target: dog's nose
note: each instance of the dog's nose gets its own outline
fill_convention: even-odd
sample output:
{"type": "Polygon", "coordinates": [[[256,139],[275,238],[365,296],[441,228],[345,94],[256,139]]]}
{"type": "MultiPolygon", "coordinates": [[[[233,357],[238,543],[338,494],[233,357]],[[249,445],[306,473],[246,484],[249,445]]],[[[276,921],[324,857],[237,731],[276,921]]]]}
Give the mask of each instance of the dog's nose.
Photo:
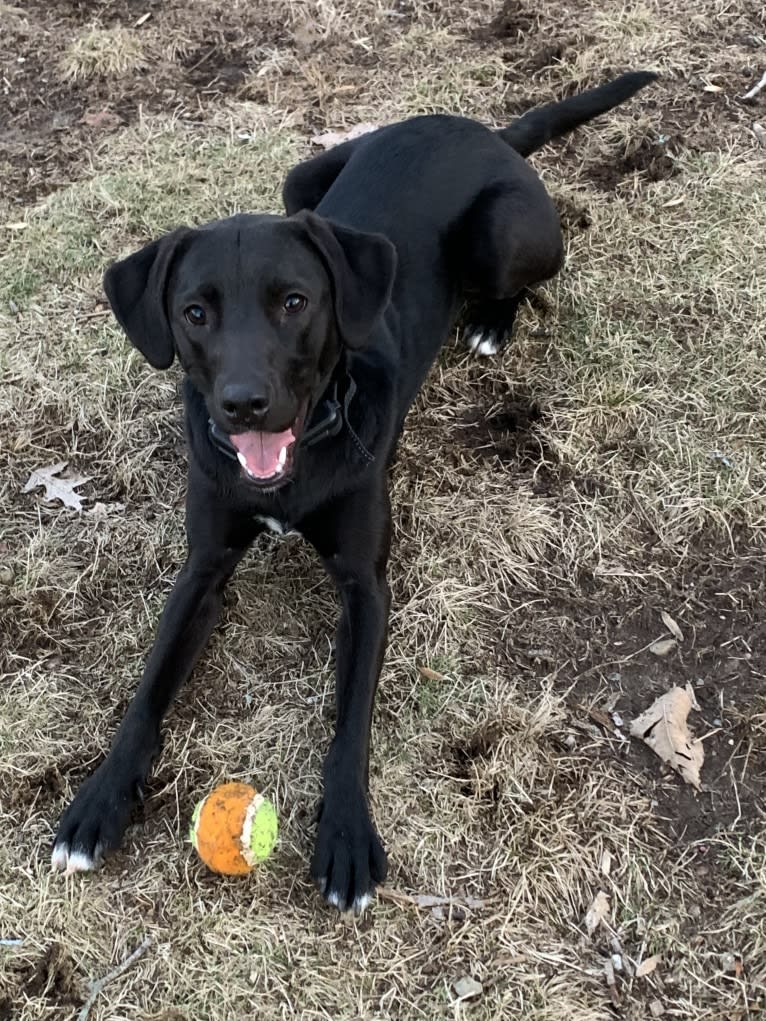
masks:
{"type": "Polygon", "coordinates": [[[258,392],[250,385],[241,383],[231,383],[224,387],[221,396],[222,408],[229,419],[234,422],[243,421],[254,418],[263,418],[269,409],[269,398],[264,393],[258,392]]]}

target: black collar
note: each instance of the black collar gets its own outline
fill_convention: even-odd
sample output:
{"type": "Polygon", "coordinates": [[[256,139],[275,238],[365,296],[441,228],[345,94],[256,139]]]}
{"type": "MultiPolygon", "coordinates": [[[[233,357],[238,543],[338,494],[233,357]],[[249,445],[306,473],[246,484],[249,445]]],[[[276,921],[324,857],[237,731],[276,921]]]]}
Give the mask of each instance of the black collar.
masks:
{"type": "MultiPolygon", "coordinates": [[[[374,461],[374,457],[366,448],[351,425],[348,414],[349,408],[357,389],[356,384],[349,372],[344,375],[345,391],[341,402],[339,398],[339,380],[335,377],[329,390],[329,395],[317,405],[310,419],[296,446],[313,446],[328,438],[337,436],[345,426],[360,453],[370,462],[374,461]]],[[[237,450],[226,435],[210,417],[208,423],[209,436],[214,445],[229,458],[237,461],[237,450]]]]}

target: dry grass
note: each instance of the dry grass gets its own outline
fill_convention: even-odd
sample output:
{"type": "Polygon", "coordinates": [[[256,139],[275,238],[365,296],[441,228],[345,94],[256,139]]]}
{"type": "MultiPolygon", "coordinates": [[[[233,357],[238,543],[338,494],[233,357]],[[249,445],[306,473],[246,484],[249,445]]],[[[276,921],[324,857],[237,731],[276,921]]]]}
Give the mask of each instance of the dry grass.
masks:
{"type": "MultiPolygon", "coordinates": [[[[670,1018],[741,1021],[763,1009],[766,960],[763,789],[766,755],[762,626],[766,475],[764,226],[763,155],[745,131],[752,114],[733,105],[751,51],[740,40],[759,31],[756,13],[718,5],[706,15],[662,2],[535,12],[510,3],[507,40],[473,37],[498,12],[496,3],[478,0],[448,14],[444,5],[411,3],[400,19],[389,3],[297,2],[259,4],[260,33],[241,87],[193,110],[145,117],[93,147],[81,178],[34,207],[0,207],[0,813],[7,838],[0,847],[0,939],[22,941],[0,948],[0,1015],[23,1021],[76,1017],[88,987],[150,936],[148,951],[97,1000],[90,1019],[403,1018],[644,1019],[655,1001],[670,1018]],[[334,596],[312,554],[299,540],[264,541],[231,586],[223,628],[170,718],[142,819],[103,873],[65,880],[48,874],[48,849],[57,816],[89,766],[102,756],[141,669],[159,612],[183,554],[183,451],[176,373],[154,374],[129,347],[103,307],[99,275],[107,261],[179,222],[198,222],[242,208],[276,209],[281,175],[307,149],[303,129],[447,108],[500,122],[529,101],[599,79],[605,66],[660,66],[664,83],[536,160],[566,216],[567,270],[522,312],[513,348],[499,361],[477,362],[450,345],[411,414],[393,477],[396,530],[391,638],[376,711],[371,797],[392,861],[387,890],[364,920],[340,920],[324,908],[306,879],[321,761],[332,727],[334,596]],[[269,864],[247,881],[222,881],[203,872],[185,840],[189,816],[200,793],[228,776],[265,786],[281,811],[282,841],[269,864]],[[694,726],[719,732],[706,743],[705,792],[695,799],[602,720],[615,710],[626,718],[678,678],[697,684],[704,710],[694,726]],[[63,460],[93,479],[82,490],[101,513],[74,515],[19,491],[32,468],[63,460]],[[616,1005],[603,978],[614,938],[633,962],[658,953],[662,963],[650,977],[618,980],[616,1005]],[[674,613],[686,634],[678,657],[659,662],[641,648],[658,632],[660,608],[674,613]],[[610,895],[610,926],[586,935],[583,915],[599,889],[610,895]],[[456,1005],[450,983],[467,974],[484,984],[478,1003],[456,1005]],[[725,86],[723,97],[689,84],[705,63],[725,86]],[[533,71],[528,62],[543,46],[562,41],[561,55],[533,71]],[[456,899],[451,911],[417,906],[422,892],[456,899]],[[662,162],[662,135],[671,137],[672,174],[662,162]],[[356,65],[364,52],[376,56],[363,75],[356,65]]],[[[205,4],[182,14],[170,3],[147,23],[146,45],[184,54],[223,29],[205,4]]],[[[112,26],[84,74],[106,75],[119,27],[112,26]]],[[[237,1],[226,10],[232,24],[256,15],[237,1]]]]}
{"type": "Polygon", "coordinates": [[[124,28],[103,28],[94,26],[73,40],[62,59],[62,69],[65,77],[71,79],[83,79],[97,76],[109,78],[120,76],[145,66],[147,57],[141,41],[135,32],[124,28]]]}

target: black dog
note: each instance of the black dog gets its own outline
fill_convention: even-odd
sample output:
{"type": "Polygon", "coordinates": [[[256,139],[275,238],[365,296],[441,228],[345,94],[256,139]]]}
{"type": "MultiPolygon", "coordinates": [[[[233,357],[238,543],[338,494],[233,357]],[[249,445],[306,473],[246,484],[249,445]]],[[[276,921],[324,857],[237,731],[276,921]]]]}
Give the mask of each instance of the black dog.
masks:
{"type": "Polygon", "coordinates": [[[498,133],[465,118],[422,116],[358,138],[293,168],[283,188],[287,216],[240,215],[195,229],[181,228],[110,267],[105,276],[106,294],[125,333],[155,368],[166,369],[177,355],[185,371],[186,422],[190,455],[187,503],[188,558],[169,598],[144,676],[106,759],[82,787],[62,818],[52,854],[55,869],[90,870],[120,841],[159,745],[161,721],[178,687],[188,678],[215,624],[226,583],[251,543],[265,527],[298,530],[317,550],[343,601],[336,643],[336,732],[324,765],[324,796],[311,872],[329,904],[360,910],[386,874],[386,857],[370,816],[367,797],[371,712],[386,642],[389,598],[386,574],[391,526],[387,473],[406,413],[464,300],[469,298],[468,341],[480,353],[499,351],[509,334],[522,289],[555,275],[562,261],[562,244],[557,213],[537,175],[522,158],[553,138],[616,106],[655,78],[652,73],[632,73],[578,96],[528,113],[498,133]]]}

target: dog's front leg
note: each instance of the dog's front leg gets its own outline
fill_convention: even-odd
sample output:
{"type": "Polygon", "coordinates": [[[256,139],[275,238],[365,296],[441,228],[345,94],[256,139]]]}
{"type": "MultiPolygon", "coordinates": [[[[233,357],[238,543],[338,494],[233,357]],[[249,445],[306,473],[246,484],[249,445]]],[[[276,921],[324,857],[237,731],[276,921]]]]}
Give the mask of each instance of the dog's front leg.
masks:
{"type": "Polygon", "coordinates": [[[312,529],[311,541],[317,546],[336,585],[343,606],[336,636],[336,730],[323,770],[324,790],[311,873],[328,902],[341,910],[363,911],[377,884],[385,881],[386,855],[372,821],[368,801],[368,775],[371,721],[375,694],[385,649],[390,599],[386,570],[390,541],[390,512],[387,493],[379,491],[348,498],[342,512],[312,529]]]}
{"type": "Polygon", "coordinates": [[[186,517],[190,551],[162,614],[155,643],[148,660],[141,683],[116,734],[109,755],[94,773],[84,782],[60,822],[52,856],[53,868],[70,872],[95,869],[106,852],[119,846],[135,802],[142,796],[144,782],[160,743],[160,723],[179,687],[187,679],[206,644],[219,614],[225,585],[259,527],[230,518],[212,505],[203,505],[198,494],[186,517]]]}

